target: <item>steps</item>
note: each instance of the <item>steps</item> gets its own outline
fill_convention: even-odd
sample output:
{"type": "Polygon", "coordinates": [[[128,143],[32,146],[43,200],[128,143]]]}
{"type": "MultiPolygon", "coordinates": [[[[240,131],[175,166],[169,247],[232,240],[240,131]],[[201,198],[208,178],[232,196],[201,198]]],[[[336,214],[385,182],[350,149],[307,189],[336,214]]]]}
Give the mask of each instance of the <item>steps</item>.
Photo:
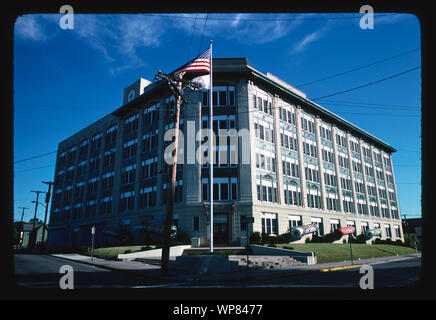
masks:
{"type": "MultiPolygon", "coordinates": [[[[307,264],[289,256],[271,256],[249,255],[249,264],[250,268],[257,269],[286,269],[293,268],[301,266],[307,266],[307,264]]],[[[238,262],[239,267],[246,268],[247,264],[247,257],[244,255],[228,255],[228,261],[238,262]]],[[[134,261],[140,262],[149,265],[161,267],[161,258],[136,258],[134,261]]],[[[176,257],[171,257],[173,258],[169,260],[174,260],[176,257]]]]}
{"type": "MultiPolygon", "coordinates": [[[[267,269],[285,269],[292,268],[300,266],[306,266],[307,264],[297,260],[289,256],[268,256],[250,255],[248,261],[249,259],[249,264],[250,268],[267,269]]],[[[238,261],[240,267],[247,267],[247,257],[240,255],[234,255],[229,257],[229,261],[238,261]]]]}

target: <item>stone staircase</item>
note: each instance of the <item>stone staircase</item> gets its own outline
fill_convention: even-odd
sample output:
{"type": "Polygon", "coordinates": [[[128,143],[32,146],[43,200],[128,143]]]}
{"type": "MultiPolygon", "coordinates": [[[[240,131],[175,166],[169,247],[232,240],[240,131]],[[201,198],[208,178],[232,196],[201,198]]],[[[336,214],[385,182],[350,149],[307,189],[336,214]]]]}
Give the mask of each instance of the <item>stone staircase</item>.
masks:
{"type": "MultiPolygon", "coordinates": [[[[249,267],[256,269],[283,269],[294,268],[300,266],[307,266],[307,263],[302,262],[292,257],[288,256],[268,256],[254,255],[250,255],[248,261],[249,259],[249,267]]],[[[247,257],[240,255],[229,255],[229,261],[238,261],[240,267],[246,268],[247,264],[247,257]]]]}

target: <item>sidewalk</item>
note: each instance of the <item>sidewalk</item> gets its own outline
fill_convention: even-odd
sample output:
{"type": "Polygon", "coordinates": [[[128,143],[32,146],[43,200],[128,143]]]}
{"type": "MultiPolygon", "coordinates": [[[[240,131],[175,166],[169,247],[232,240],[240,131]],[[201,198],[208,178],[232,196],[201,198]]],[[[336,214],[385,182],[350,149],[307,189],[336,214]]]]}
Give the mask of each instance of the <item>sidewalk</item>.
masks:
{"type": "MultiPolygon", "coordinates": [[[[247,276],[247,270],[243,269],[236,272],[228,273],[198,274],[189,274],[175,271],[172,267],[175,261],[175,257],[170,257],[169,272],[168,276],[162,276],[160,266],[151,265],[136,261],[124,261],[106,260],[94,257],[91,261],[91,257],[77,254],[52,254],[52,256],[59,258],[92,265],[113,271],[123,272],[146,279],[181,282],[192,281],[216,281],[225,282],[230,281],[245,280],[247,276]]],[[[353,260],[353,266],[350,261],[335,262],[303,266],[294,267],[287,269],[270,269],[266,270],[260,269],[249,269],[249,279],[253,280],[295,275],[312,272],[326,272],[351,268],[358,268],[364,264],[375,264],[408,259],[415,257],[421,257],[420,253],[415,254],[401,255],[357,260],[353,260]]]]}

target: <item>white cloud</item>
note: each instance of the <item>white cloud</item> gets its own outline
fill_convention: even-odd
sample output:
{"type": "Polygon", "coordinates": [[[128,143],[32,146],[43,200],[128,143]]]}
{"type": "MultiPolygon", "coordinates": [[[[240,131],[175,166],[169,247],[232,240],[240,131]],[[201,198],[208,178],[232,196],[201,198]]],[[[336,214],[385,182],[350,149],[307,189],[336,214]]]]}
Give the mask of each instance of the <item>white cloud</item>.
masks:
{"type": "MultiPolygon", "coordinates": [[[[205,37],[215,37],[219,36],[229,40],[233,40],[245,44],[255,44],[268,43],[280,39],[296,28],[303,22],[302,17],[308,15],[272,14],[262,14],[256,13],[252,14],[242,13],[236,14],[202,14],[198,13],[194,31],[195,35],[200,36],[204,33],[205,37]],[[206,21],[206,29],[203,28],[206,21]]],[[[168,20],[174,28],[184,30],[189,36],[192,32],[195,18],[195,14],[183,14],[187,19],[176,18],[168,20]]],[[[180,17],[182,15],[176,14],[180,17]]]]}
{"type": "Polygon", "coordinates": [[[54,22],[53,15],[41,15],[27,14],[18,17],[15,23],[14,30],[14,34],[18,39],[35,41],[40,42],[45,42],[55,37],[57,32],[54,28],[47,28],[47,24],[54,22]]]}
{"type": "Polygon", "coordinates": [[[318,40],[324,35],[325,35],[328,30],[330,27],[331,23],[327,22],[320,28],[308,34],[301,39],[301,40],[294,44],[294,45],[291,49],[291,53],[295,54],[303,52],[309,45],[310,44],[318,40]]]}

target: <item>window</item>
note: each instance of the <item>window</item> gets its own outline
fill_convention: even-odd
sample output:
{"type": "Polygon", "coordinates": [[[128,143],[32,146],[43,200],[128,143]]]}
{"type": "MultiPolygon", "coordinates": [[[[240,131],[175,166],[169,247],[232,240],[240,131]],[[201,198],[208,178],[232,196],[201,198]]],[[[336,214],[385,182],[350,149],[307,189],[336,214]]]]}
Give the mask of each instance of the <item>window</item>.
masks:
{"type": "Polygon", "coordinates": [[[112,126],[106,130],[105,141],[106,145],[110,145],[114,143],[115,143],[117,135],[117,125],[114,125],[112,126]]]}
{"type": "MultiPolygon", "coordinates": [[[[214,201],[229,201],[238,199],[237,190],[237,177],[226,177],[222,178],[213,178],[213,191],[214,201]]],[[[202,178],[202,201],[209,201],[209,178],[202,178]]]]}
{"type": "Polygon", "coordinates": [[[315,194],[313,190],[312,193],[308,193],[307,196],[307,203],[308,207],[322,209],[322,205],[321,198],[320,194],[315,194]]]}
{"type": "Polygon", "coordinates": [[[132,158],[136,156],[137,146],[137,139],[134,139],[124,143],[123,154],[123,158],[124,160],[132,158]]]}
{"type": "Polygon", "coordinates": [[[320,133],[322,138],[327,140],[332,141],[332,133],[331,129],[327,128],[326,128],[323,126],[321,126],[320,129],[320,133]]]}
{"type": "Polygon", "coordinates": [[[333,195],[329,195],[328,197],[327,195],[326,201],[327,209],[330,210],[335,211],[339,211],[339,200],[333,195]]]}
{"type": "Polygon", "coordinates": [[[193,219],[193,231],[199,231],[200,219],[200,217],[198,216],[194,216],[193,219]]]}
{"type": "Polygon", "coordinates": [[[350,178],[346,177],[341,177],[341,185],[342,189],[348,190],[351,191],[352,189],[351,181],[350,178]]]}
{"type": "Polygon", "coordinates": [[[114,165],[115,161],[116,152],[116,148],[113,148],[106,151],[105,150],[104,157],[104,167],[111,166],[109,165],[114,165]]]}
{"type": "Polygon", "coordinates": [[[325,150],[326,149],[322,149],[322,156],[323,160],[330,163],[334,163],[334,156],[333,152],[325,150]]]}
{"type": "Polygon", "coordinates": [[[133,115],[125,120],[125,132],[127,136],[128,136],[135,133],[138,128],[138,123],[139,115],[140,114],[136,113],[133,115]]]}
{"type": "Polygon", "coordinates": [[[337,145],[339,145],[343,147],[344,147],[348,146],[346,144],[346,138],[344,136],[337,134],[336,135],[336,141],[337,145]]]}
{"type": "Polygon", "coordinates": [[[258,200],[260,201],[277,203],[277,190],[276,183],[272,184],[271,181],[263,180],[257,180],[258,190],[258,200]]]}
{"type": "Polygon", "coordinates": [[[114,172],[110,172],[103,175],[102,180],[102,190],[107,190],[112,189],[113,185],[114,177],[114,172]]]}
{"type": "Polygon", "coordinates": [[[324,176],[325,184],[326,185],[334,187],[337,187],[337,182],[336,175],[332,173],[324,172],[324,176]]]}
{"type": "Polygon", "coordinates": [[[401,234],[400,229],[398,225],[394,225],[395,234],[396,238],[401,238],[401,234]]]}
{"type": "Polygon", "coordinates": [[[306,180],[319,183],[320,182],[319,177],[319,173],[318,169],[315,168],[305,167],[305,172],[306,180]]]}
{"type": "Polygon", "coordinates": [[[390,225],[386,224],[385,226],[386,238],[392,238],[391,228],[390,225]]]}
{"type": "Polygon", "coordinates": [[[143,208],[147,208],[152,207],[156,205],[157,190],[157,186],[152,186],[150,187],[144,188],[140,190],[141,196],[140,207],[143,208]]]}
{"type": "Polygon", "coordinates": [[[346,197],[343,201],[343,204],[344,212],[349,213],[355,213],[354,204],[354,203],[351,199],[346,197]]]}
{"type": "Polygon", "coordinates": [[[294,227],[302,226],[302,220],[301,216],[289,215],[288,214],[289,228],[289,229],[296,228],[294,227]]]}
{"type": "Polygon", "coordinates": [[[311,133],[315,133],[315,125],[313,121],[314,120],[309,120],[303,117],[302,116],[301,123],[302,129],[311,133]]]}
{"type": "Polygon", "coordinates": [[[277,214],[273,213],[262,213],[261,217],[262,221],[262,233],[266,233],[270,235],[278,235],[278,229],[277,214]]]}
{"type": "Polygon", "coordinates": [[[122,174],[122,179],[121,183],[124,184],[130,184],[135,183],[136,168],[136,164],[122,168],[121,170],[122,174]]]}
{"type": "Polygon", "coordinates": [[[340,228],[341,227],[340,222],[338,219],[330,219],[330,232],[334,232],[335,230],[340,228]]]}
{"type": "Polygon", "coordinates": [[[314,217],[311,218],[311,223],[317,224],[319,228],[317,232],[313,234],[320,236],[324,234],[324,230],[323,225],[322,218],[314,217]]]}
{"type": "Polygon", "coordinates": [[[305,154],[312,157],[317,158],[317,149],[316,145],[309,143],[307,143],[303,141],[303,150],[304,154],[305,154]]]}
{"type": "MultiPolygon", "coordinates": [[[[213,98],[213,105],[222,107],[229,106],[235,106],[235,87],[233,86],[215,86],[213,89],[212,100],[213,98]]],[[[210,96],[209,91],[203,91],[202,100],[202,106],[204,107],[208,107],[208,103],[210,96]]]]}
{"type": "Polygon", "coordinates": [[[135,193],[134,191],[129,191],[120,194],[120,210],[122,211],[129,210],[133,209],[134,205],[134,201],[135,193]]]}
{"type": "Polygon", "coordinates": [[[112,210],[112,196],[107,196],[109,197],[102,198],[100,201],[100,215],[109,214],[111,214],[112,210]]]}

